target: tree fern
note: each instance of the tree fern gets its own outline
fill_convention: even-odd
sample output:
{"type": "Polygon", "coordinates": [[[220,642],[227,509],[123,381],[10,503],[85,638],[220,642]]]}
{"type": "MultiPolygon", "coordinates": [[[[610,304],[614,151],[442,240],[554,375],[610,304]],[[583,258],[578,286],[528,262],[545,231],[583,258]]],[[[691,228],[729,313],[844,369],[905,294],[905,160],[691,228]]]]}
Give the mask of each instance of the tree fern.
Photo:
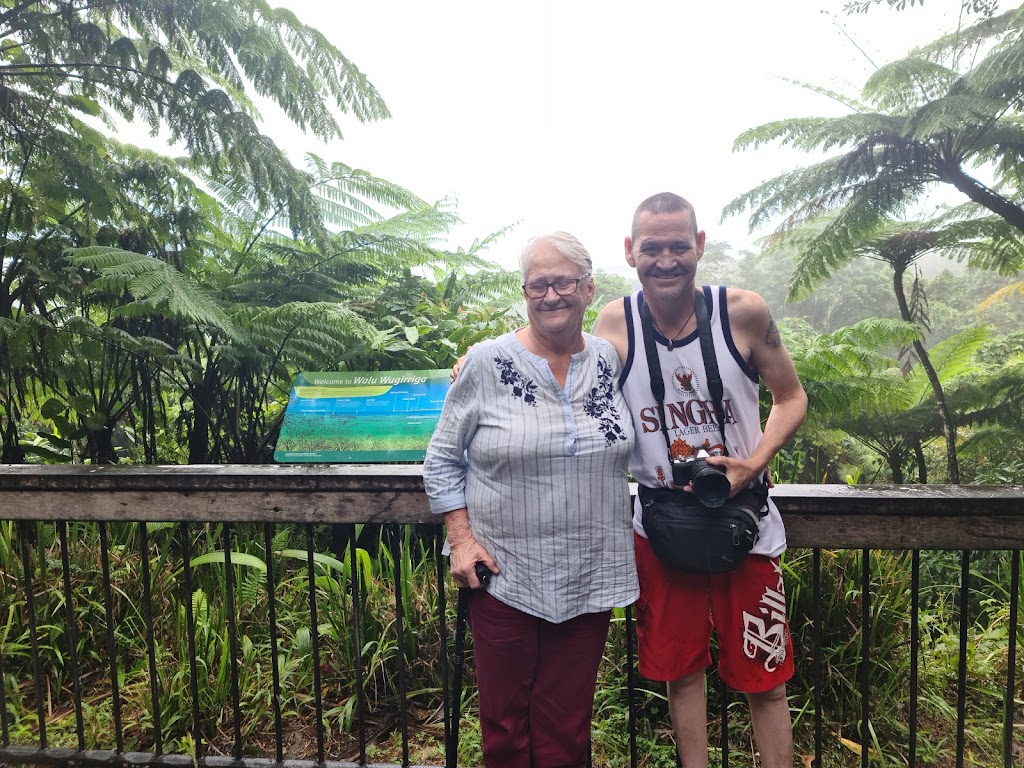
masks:
{"type": "Polygon", "coordinates": [[[960,73],[953,68],[933,59],[912,54],[879,67],[867,80],[862,91],[863,98],[881,112],[912,110],[923,102],[941,98],[960,77],[960,73]]]}
{"type": "Polygon", "coordinates": [[[1017,11],[994,22],[983,21],[963,35],[985,49],[981,61],[965,72],[958,69],[961,51],[949,39],[880,68],[867,82],[860,97],[869,107],[838,118],[805,118],[774,122],[747,131],[735,140],[735,149],[755,148],[769,141],[805,150],[827,152],[840,148],[843,154],[811,166],[787,172],[737,197],[725,207],[724,216],[750,211],[750,228],[759,228],[781,214],[776,231],[785,234],[826,209],[849,221],[848,231],[870,226],[873,218],[899,217],[935,183],[948,184],[1024,233],[1024,209],[1012,195],[1000,193],[1000,184],[1011,176],[1019,179],[1024,146],[1020,141],[1019,111],[1024,90],[1024,15],[1017,11]],[[987,186],[971,173],[975,163],[994,163],[999,175],[994,186],[987,186]]]}
{"type": "Polygon", "coordinates": [[[792,346],[792,352],[797,370],[809,398],[809,408],[827,421],[832,421],[836,413],[855,413],[871,404],[892,398],[897,390],[903,390],[902,381],[895,379],[892,358],[881,351],[907,344],[919,336],[919,330],[911,324],[887,319],[872,318],[827,334],[818,334],[807,343],[792,346]]]}
{"type": "MultiPolygon", "coordinates": [[[[90,246],[67,250],[68,261],[77,266],[98,271],[101,277],[94,283],[97,289],[125,289],[139,302],[144,302],[153,312],[210,326],[229,336],[238,334],[233,324],[221,305],[205,289],[191,281],[180,272],[165,262],[147,255],[135,253],[112,247],[90,246]]],[[[115,311],[114,316],[118,316],[121,311],[115,311]]]]}

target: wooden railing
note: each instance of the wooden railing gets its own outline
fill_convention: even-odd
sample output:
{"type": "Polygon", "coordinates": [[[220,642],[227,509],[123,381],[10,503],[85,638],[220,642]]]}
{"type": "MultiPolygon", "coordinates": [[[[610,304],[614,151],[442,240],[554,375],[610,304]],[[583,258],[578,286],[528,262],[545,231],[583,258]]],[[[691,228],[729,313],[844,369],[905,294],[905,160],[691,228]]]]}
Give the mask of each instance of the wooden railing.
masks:
{"type": "MultiPolygon", "coordinates": [[[[0,764],[154,765],[309,765],[370,766],[363,733],[356,756],[328,755],[319,736],[315,761],[287,758],[279,709],[272,741],[260,755],[252,755],[255,743],[242,744],[237,679],[233,678],[235,745],[232,755],[215,755],[197,747],[191,755],[164,753],[158,713],[153,713],[154,743],[137,752],[124,746],[117,706],[118,669],[111,665],[111,695],[115,700],[111,739],[97,746],[83,736],[81,694],[76,680],[60,682],[75,689],[72,697],[79,723],[77,745],[51,746],[46,735],[48,687],[39,663],[40,628],[62,617],[32,615],[41,565],[33,562],[30,523],[54,522],[62,536],[59,549],[66,587],[64,603],[74,602],[70,581],[66,522],[77,521],[99,525],[103,538],[104,574],[108,565],[106,524],[173,522],[182,525],[186,584],[189,578],[188,526],[202,523],[264,524],[268,547],[275,524],[306,526],[308,532],[310,593],[314,594],[312,526],[365,524],[439,526],[440,520],[428,512],[419,465],[278,466],[56,467],[0,465],[0,521],[14,521],[23,569],[20,582],[10,574],[2,575],[4,590],[22,590],[24,599],[14,601],[28,614],[20,619],[31,628],[32,661],[17,668],[33,671],[28,679],[14,675],[11,648],[0,644],[0,764]],[[35,701],[37,721],[14,728],[12,699],[35,701]]],[[[870,551],[905,550],[913,554],[906,589],[917,589],[920,550],[955,550],[962,558],[960,657],[957,684],[960,711],[956,749],[957,766],[965,764],[966,629],[971,550],[1009,551],[1013,567],[1006,586],[1012,630],[1007,633],[1001,759],[1004,767],[1020,763],[1014,725],[1021,719],[1016,648],[1020,552],[1024,547],[1024,487],[886,486],[888,487],[791,485],[776,487],[772,493],[785,519],[790,548],[812,550],[816,591],[822,550],[863,550],[863,595],[870,594],[870,551]]],[[[866,670],[858,683],[863,705],[860,745],[870,744],[870,692],[866,670]]],[[[815,764],[820,766],[822,745],[821,701],[815,701],[815,764]]],[[[910,764],[914,765],[916,691],[910,691],[910,764]]],[[[189,616],[193,700],[199,702],[193,627],[189,616]]],[[[402,711],[402,765],[410,765],[406,717],[402,711]]],[[[241,660],[233,617],[228,618],[232,659],[241,660]]],[[[159,679],[158,657],[149,638],[150,678],[159,679]]],[[[398,633],[403,632],[401,584],[395,584],[398,633]]],[[[909,641],[916,655],[918,626],[915,601],[909,641]]],[[[146,556],[140,562],[149,601],[149,564],[146,556]]],[[[811,674],[821,675],[819,649],[814,648],[811,674]]],[[[116,598],[105,583],[108,623],[114,623],[109,606],[116,598]]],[[[317,717],[324,715],[319,683],[315,692],[317,717]]],[[[352,609],[359,610],[358,586],[353,576],[352,609]]],[[[225,533],[223,550],[230,565],[231,533],[225,533]]],[[[109,658],[116,658],[114,631],[109,631],[109,658]]],[[[815,592],[814,622],[818,623],[821,596],[815,592]]],[[[439,591],[439,613],[446,616],[443,586],[439,591]]],[[[870,665],[869,645],[864,642],[864,670],[870,665]]],[[[441,648],[451,641],[442,621],[441,648]]],[[[74,613],[66,604],[65,621],[75,624],[74,613]]],[[[861,766],[869,765],[869,750],[862,749],[861,766]]],[[[316,625],[316,600],[311,597],[312,625],[316,625]]],[[[448,721],[448,690],[444,691],[445,726],[448,721]]],[[[639,764],[634,741],[629,762],[639,764]]],[[[437,585],[445,583],[439,558],[437,585]]],[[[728,763],[728,746],[723,743],[722,764],[728,763]]],[[[197,728],[200,715],[196,702],[192,711],[197,728]]],[[[864,620],[868,621],[869,600],[864,599],[864,620]]],[[[226,568],[231,604],[231,568],[226,568]]],[[[347,544],[355,561],[354,537],[347,544]]],[[[272,579],[266,587],[272,596],[276,587],[272,579]]],[[[53,564],[49,579],[60,579],[53,564]]],[[[18,646],[22,660],[30,652],[18,646]]]]}

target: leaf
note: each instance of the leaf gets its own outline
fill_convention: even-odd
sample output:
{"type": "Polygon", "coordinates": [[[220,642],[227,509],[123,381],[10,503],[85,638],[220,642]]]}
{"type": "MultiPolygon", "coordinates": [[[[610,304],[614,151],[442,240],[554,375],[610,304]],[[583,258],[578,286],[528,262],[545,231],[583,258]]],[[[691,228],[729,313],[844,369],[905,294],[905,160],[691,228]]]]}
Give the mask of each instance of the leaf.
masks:
{"type": "Polygon", "coordinates": [[[71,457],[69,454],[56,451],[41,445],[23,444],[22,451],[27,455],[36,455],[52,463],[70,463],[71,457]]]}
{"type": "Polygon", "coordinates": [[[73,443],[69,440],[64,439],[53,434],[43,431],[39,431],[37,434],[58,448],[69,449],[73,448],[73,443]]]}
{"type": "Polygon", "coordinates": [[[234,338],[238,333],[218,300],[204,287],[199,285],[168,263],[152,256],[107,246],[88,246],[80,248],[71,248],[66,251],[66,258],[74,265],[99,271],[102,278],[98,284],[104,290],[116,288],[129,291],[133,297],[149,308],[148,314],[160,314],[190,320],[213,327],[234,338]]]}
{"type": "Polygon", "coordinates": [[[89,430],[96,431],[104,429],[107,423],[107,414],[98,411],[89,414],[85,417],[84,422],[86,426],[89,430]]]}
{"type": "MultiPolygon", "coordinates": [[[[231,557],[232,565],[236,565],[254,568],[266,572],[266,565],[263,560],[257,557],[246,553],[232,552],[231,557]]],[[[201,555],[191,560],[190,564],[193,568],[201,565],[218,563],[222,565],[225,561],[225,555],[223,551],[218,551],[201,555]]]]}
{"type": "Polygon", "coordinates": [[[42,417],[51,420],[62,413],[65,407],[63,402],[55,398],[48,398],[43,404],[40,409],[40,413],[42,417]]]}
{"type": "Polygon", "coordinates": [[[77,94],[69,97],[67,100],[69,106],[91,116],[99,116],[102,111],[100,104],[94,100],[81,95],[77,94]]]}
{"type": "MultiPolygon", "coordinates": [[[[331,556],[314,552],[312,556],[314,562],[326,568],[338,571],[340,573],[344,572],[345,566],[341,561],[331,556]]],[[[289,549],[280,551],[279,556],[293,558],[304,562],[308,562],[308,555],[305,550],[289,549]]]]}
{"type": "Polygon", "coordinates": [[[858,743],[845,738],[837,736],[839,742],[845,747],[854,753],[858,756],[862,754],[862,746],[858,743]]]}

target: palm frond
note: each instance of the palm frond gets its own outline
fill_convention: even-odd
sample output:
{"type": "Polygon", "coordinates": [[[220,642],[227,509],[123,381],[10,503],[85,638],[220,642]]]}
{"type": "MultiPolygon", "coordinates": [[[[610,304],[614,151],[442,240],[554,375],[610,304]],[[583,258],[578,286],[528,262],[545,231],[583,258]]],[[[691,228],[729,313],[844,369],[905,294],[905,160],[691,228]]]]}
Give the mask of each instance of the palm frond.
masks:
{"type": "Polygon", "coordinates": [[[907,344],[920,337],[920,331],[913,324],[883,318],[871,318],[831,333],[815,335],[808,343],[792,347],[794,363],[809,398],[810,407],[819,414],[854,413],[883,401],[913,400],[905,391],[905,384],[894,359],[883,351],[907,344]]]}
{"type": "Polygon", "coordinates": [[[265,349],[280,350],[281,359],[298,369],[329,370],[346,348],[376,331],[365,320],[346,306],[330,302],[308,303],[295,302],[275,307],[261,308],[239,308],[233,315],[237,322],[245,326],[253,343],[265,349]]]}
{"type": "Polygon", "coordinates": [[[933,138],[944,140],[951,134],[964,132],[967,126],[984,126],[983,130],[966,133],[975,150],[984,144],[990,144],[993,138],[987,133],[996,129],[990,123],[992,116],[997,115],[1005,108],[1005,103],[993,98],[967,93],[938,96],[910,112],[912,115],[906,135],[910,140],[922,142],[933,138]]]}
{"type": "Polygon", "coordinates": [[[875,135],[902,131],[904,122],[900,117],[873,112],[858,112],[839,117],[813,118],[798,118],[771,122],[741,133],[734,141],[733,151],[754,148],[775,141],[781,146],[788,146],[805,151],[817,150],[828,152],[837,147],[849,146],[875,135]]]}
{"type": "Polygon", "coordinates": [[[1021,28],[1020,8],[978,20],[976,23],[941,36],[937,40],[916,49],[914,53],[919,56],[937,60],[950,59],[957,61],[966,52],[996,43],[1009,33],[1021,28]]]}

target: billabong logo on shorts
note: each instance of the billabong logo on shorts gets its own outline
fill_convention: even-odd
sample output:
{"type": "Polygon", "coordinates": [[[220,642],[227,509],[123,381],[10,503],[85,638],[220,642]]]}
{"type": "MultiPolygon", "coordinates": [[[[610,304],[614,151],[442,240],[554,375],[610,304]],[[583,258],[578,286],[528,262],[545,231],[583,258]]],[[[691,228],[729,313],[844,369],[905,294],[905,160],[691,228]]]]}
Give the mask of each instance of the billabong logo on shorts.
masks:
{"type": "Polygon", "coordinates": [[[773,565],[778,577],[776,589],[766,587],[759,604],[760,617],[743,611],[744,630],[743,637],[743,649],[746,656],[751,659],[757,658],[759,652],[765,655],[764,668],[768,673],[773,672],[785,661],[787,653],[786,638],[785,595],[781,566],[777,561],[773,565]]]}

